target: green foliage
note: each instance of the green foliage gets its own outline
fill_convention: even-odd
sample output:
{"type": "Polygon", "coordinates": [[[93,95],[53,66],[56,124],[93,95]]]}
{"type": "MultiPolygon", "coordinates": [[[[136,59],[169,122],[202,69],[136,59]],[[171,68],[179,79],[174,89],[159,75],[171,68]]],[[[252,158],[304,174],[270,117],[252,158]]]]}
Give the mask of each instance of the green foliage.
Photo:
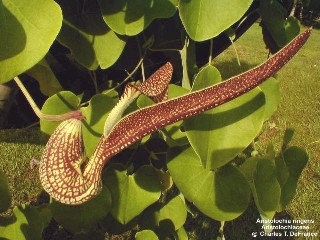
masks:
{"type": "Polygon", "coordinates": [[[112,31],[110,29],[103,21],[98,4],[91,5],[89,10],[83,6],[84,2],[72,0],[67,2],[63,1],[59,1],[60,6],[61,6],[64,18],[63,24],[60,32],[58,36],[58,41],[63,45],[69,48],[75,59],[83,66],[91,70],[97,69],[99,65],[103,69],[107,68],[114,64],[122,52],[126,43],[126,37],[120,37],[112,31]],[[78,12],[75,18],[75,10],[78,9],[78,12]]]}
{"type": "Polygon", "coordinates": [[[1,74],[0,79],[0,84],[8,81],[17,75],[24,72],[33,66],[45,56],[56,37],[60,29],[62,21],[61,7],[52,0],[36,0],[31,2],[26,0],[6,0],[0,2],[0,8],[1,12],[0,17],[0,27],[1,31],[0,42],[0,70],[1,74]]]}
{"type": "Polygon", "coordinates": [[[222,2],[218,0],[198,0],[194,1],[182,0],[179,3],[179,13],[183,24],[187,32],[192,39],[196,41],[202,41],[210,39],[218,35],[227,29],[242,17],[252,2],[252,0],[242,0],[224,1],[222,2]]]}
{"type": "MultiPolygon", "coordinates": [[[[224,165],[233,159],[248,146],[261,130],[262,125],[264,121],[264,110],[265,100],[264,96],[259,89],[256,89],[236,99],[214,109],[205,112],[184,121],[186,132],[191,145],[199,156],[203,165],[209,169],[214,169],[224,165]]],[[[192,90],[197,90],[219,82],[216,76],[220,76],[219,72],[211,66],[211,70],[204,69],[196,76],[192,90]]]]}
{"type": "Polygon", "coordinates": [[[110,210],[112,205],[112,201],[110,192],[107,187],[104,186],[98,196],[83,204],[73,206],[62,204],[53,200],[50,206],[53,218],[67,230],[73,233],[83,233],[90,232],[95,227],[97,223],[101,220],[108,214],[110,210]]]}
{"type": "Polygon", "coordinates": [[[140,168],[137,172],[132,175],[128,175],[126,171],[123,167],[115,166],[114,168],[110,168],[106,171],[104,179],[105,184],[110,189],[113,201],[111,212],[112,216],[120,222],[120,223],[125,224],[131,221],[135,217],[139,215],[144,209],[159,199],[161,194],[161,188],[159,180],[154,176],[157,176],[156,172],[154,168],[150,166],[144,166],[140,168]]]}
{"type": "Polygon", "coordinates": [[[39,82],[40,87],[40,91],[45,95],[50,96],[63,90],[63,89],[50,67],[45,59],[43,59],[25,73],[32,77],[39,82]]]}
{"type": "Polygon", "coordinates": [[[89,100],[88,106],[80,108],[86,120],[83,122],[83,131],[84,143],[87,156],[91,156],[93,153],[103,132],[105,122],[109,112],[112,109],[116,102],[116,100],[113,96],[111,91],[109,94],[97,94],[89,100]]]}
{"type": "Polygon", "coordinates": [[[9,239],[17,239],[35,240],[42,239],[42,233],[45,227],[47,226],[51,219],[51,215],[50,210],[47,206],[38,206],[22,205],[14,208],[13,213],[14,215],[10,218],[1,218],[0,225],[0,238],[9,239]]]}
{"type": "Polygon", "coordinates": [[[183,226],[186,220],[187,216],[187,212],[184,200],[180,196],[176,196],[164,204],[153,205],[146,210],[143,214],[141,222],[142,229],[152,229],[160,235],[166,236],[174,233],[183,226]]]}
{"type": "Polygon", "coordinates": [[[174,181],[178,188],[189,201],[193,202],[198,209],[207,215],[214,219],[222,221],[231,220],[239,216],[248,207],[250,195],[250,191],[248,183],[240,171],[232,165],[226,165],[214,171],[203,167],[199,158],[191,147],[190,147],[182,151],[176,150],[169,153],[167,166],[174,181]]]}
{"type": "Polygon", "coordinates": [[[264,24],[271,35],[273,39],[279,48],[283,47],[285,45],[295,37],[300,31],[300,26],[299,22],[296,18],[291,16],[287,18],[287,13],[285,8],[277,1],[269,0],[260,0],[260,7],[259,9],[263,24],[264,24]]]}
{"type": "MultiPolygon", "coordinates": [[[[271,78],[258,88],[215,109],[189,119],[172,124],[146,138],[115,157],[121,163],[109,165],[104,171],[102,191],[97,197],[79,206],[67,206],[52,200],[50,204],[37,206],[24,205],[13,208],[14,216],[0,223],[0,237],[12,239],[41,239],[43,231],[52,218],[79,239],[87,239],[90,234],[106,225],[113,226],[121,232],[138,224],[143,230],[135,234],[137,239],[163,239],[172,235],[177,239],[188,239],[184,226],[187,216],[186,200],[192,203],[204,214],[217,221],[228,221],[237,218],[248,208],[251,193],[261,217],[272,218],[276,211],[283,210],[293,198],[299,177],[308,159],[307,153],[297,147],[288,147],[289,139],[285,142],[281,153],[275,157],[275,153],[249,158],[246,152],[262,129],[263,123],[269,119],[276,110],[280,99],[279,84],[276,79],[271,78]],[[173,180],[179,194],[169,198],[173,180]]],[[[235,33],[252,1],[165,0],[135,1],[124,0],[72,1],[8,1],[4,0],[0,5],[0,28],[4,29],[0,37],[0,55],[1,84],[24,72],[37,80],[43,93],[49,96],[41,110],[45,114],[60,114],[79,109],[85,118],[82,125],[85,151],[88,158],[92,155],[101,136],[107,116],[118,100],[118,94],[113,87],[119,88],[130,77],[135,80],[140,77],[136,72],[143,59],[141,79],[145,80],[144,74],[152,72],[150,65],[157,65],[169,58],[175,65],[174,83],[169,88],[169,99],[175,98],[188,93],[192,84],[192,92],[223,81],[220,72],[209,63],[198,69],[196,58],[196,46],[200,41],[211,40],[233,27],[235,33]],[[79,87],[84,94],[62,91],[64,84],[52,66],[44,60],[46,54],[56,60],[63,58],[64,63],[72,67],[74,76],[84,73],[92,78],[95,91],[79,87]],[[115,79],[123,69],[133,69],[128,77],[115,79]],[[175,55],[168,52],[165,47],[176,49],[175,55]],[[156,55],[154,50],[160,51],[161,55],[156,55]],[[187,34],[193,41],[188,42],[187,34]],[[48,53],[50,46],[52,55],[48,53]]],[[[299,24],[295,18],[287,18],[282,6],[276,1],[261,0],[260,14],[267,29],[278,46],[282,47],[298,33],[299,24]],[[267,11],[271,5],[273,11],[267,11]]],[[[5,211],[10,205],[10,196],[4,174],[0,173],[0,211],[5,211]]],[[[128,108],[125,114],[154,104],[147,96],[140,96],[136,102],[128,108]]],[[[40,120],[41,131],[51,136],[59,123],[40,120]]],[[[94,232],[100,238],[104,235],[100,232],[94,232]]]]}
{"type": "Polygon", "coordinates": [[[144,231],[137,232],[135,236],[135,239],[138,240],[157,240],[159,239],[155,233],[151,230],[142,230],[144,231]]]}
{"type": "Polygon", "coordinates": [[[165,18],[172,17],[176,11],[177,0],[150,0],[152,1],[137,0],[133,2],[129,0],[121,0],[115,1],[111,0],[109,1],[99,0],[101,10],[104,20],[111,29],[118,34],[132,36],[138,34],[148,27],[153,20],[159,18],[165,18]]]}

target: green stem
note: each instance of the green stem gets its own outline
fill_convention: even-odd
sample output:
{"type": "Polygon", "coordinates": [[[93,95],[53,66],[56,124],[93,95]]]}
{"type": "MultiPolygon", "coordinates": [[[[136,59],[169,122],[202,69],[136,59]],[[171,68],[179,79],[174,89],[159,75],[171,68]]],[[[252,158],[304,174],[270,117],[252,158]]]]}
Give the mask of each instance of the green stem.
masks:
{"type": "Polygon", "coordinates": [[[32,108],[39,119],[47,121],[61,121],[66,120],[72,118],[76,118],[80,120],[82,120],[84,117],[82,115],[81,111],[79,110],[72,111],[64,114],[56,115],[50,115],[42,113],[41,111],[21,81],[18,77],[14,77],[14,80],[19,87],[22,92],[26,98],[32,108]]]}
{"type": "Polygon", "coordinates": [[[139,68],[142,63],[144,59],[142,58],[141,58],[137,65],[132,71],[132,72],[128,74],[128,75],[123,81],[113,88],[108,91],[105,92],[108,93],[118,88],[127,82],[134,74],[139,68]]]}
{"type": "Polygon", "coordinates": [[[96,94],[100,93],[99,92],[98,86],[97,82],[96,73],[92,71],[90,71],[90,75],[93,82],[93,83],[95,90],[96,94]]]}
{"type": "Polygon", "coordinates": [[[236,56],[238,65],[241,66],[240,60],[237,50],[235,46],[235,44],[231,38],[229,38],[232,44],[232,46],[234,49],[236,56]]]}
{"type": "Polygon", "coordinates": [[[212,58],[213,44],[213,39],[210,39],[210,45],[209,56],[208,65],[210,66],[212,62],[212,58]]]}

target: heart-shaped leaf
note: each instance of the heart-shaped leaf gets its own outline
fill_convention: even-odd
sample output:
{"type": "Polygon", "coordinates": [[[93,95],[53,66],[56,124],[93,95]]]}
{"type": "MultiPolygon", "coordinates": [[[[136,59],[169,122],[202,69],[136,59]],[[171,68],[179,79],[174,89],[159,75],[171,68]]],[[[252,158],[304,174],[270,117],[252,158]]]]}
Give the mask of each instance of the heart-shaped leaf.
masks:
{"type": "Polygon", "coordinates": [[[296,193],[297,186],[298,180],[302,172],[308,161],[308,156],[306,152],[302,149],[298,147],[293,146],[285,150],[283,154],[283,158],[288,170],[289,176],[288,176],[286,181],[283,185],[281,189],[281,199],[280,210],[284,209],[290,202],[292,200],[296,193]]]}
{"type": "Polygon", "coordinates": [[[167,165],[170,173],[177,187],[188,200],[194,203],[195,206],[201,211],[208,216],[219,221],[229,221],[241,215],[246,209],[249,203],[250,197],[250,186],[242,173],[234,165],[226,165],[214,171],[209,170],[203,167],[199,158],[190,146],[185,150],[181,151],[176,149],[169,152],[167,165]]]}
{"type": "MultiPolygon", "coordinates": [[[[199,156],[204,166],[210,169],[217,168],[229,162],[249,145],[261,130],[264,119],[264,109],[265,99],[263,94],[259,89],[255,89],[227,103],[212,110],[207,111],[184,121],[184,126],[190,143],[199,156]]],[[[222,79],[218,71],[212,65],[201,70],[196,77],[192,90],[192,92],[217,83],[222,79]]]]}
{"type": "Polygon", "coordinates": [[[0,2],[0,7],[1,11],[0,18],[0,27],[1,31],[0,40],[0,73],[0,83],[3,83],[24,72],[33,66],[45,56],[56,37],[61,27],[62,21],[62,15],[61,10],[54,0],[35,0],[31,1],[25,0],[5,0],[0,2]]]}
{"type": "Polygon", "coordinates": [[[125,224],[137,216],[146,208],[158,200],[161,194],[161,186],[157,174],[156,170],[150,166],[144,166],[140,168],[137,172],[132,175],[127,175],[126,170],[119,166],[115,166],[106,170],[104,177],[104,182],[110,190],[112,195],[113,205],[111,211],[112,216],[120,222],[120,223],[125,224]]]}
{"type": "Polygon", "coordinates": [[[214,0],[180,0],[179,3],[179,11],[180,17],[185,28],[187,32],[192,39],[196,41],[202,41],[207,40],[216,36],[228,28],[242,17],[249,7],[253,1],[251,0],[230,0],[226,1],[214,0]]]}
{"type": "Polygon", "coordinates": [[[105,185],[98,196],[85,203],[80,205],[70,205],[62,204],[53,200],[50,206],[53,218],[67,230],[73,233],[84,233],[90,231],[101,220],[107,215],[111,208],[112,203],[111,194],[107,187],[105,185]]]}
{"type": "Polygon", "coordinates": [[[98,0],[104,20],[112,30],[118,33],[118,34],[132,36],[142,32],[145,28],[149,26],[152,21],[157,18],[168,18],[174,15],[175,11],[176,13],[177,0],[153,0],[149,1],[141,0],[137,0],[133,2],[129,0],[98,0]]]}
{"type": "Polygon", "coordinates": [[[255,202],[260,214],[264,216],[269,219],[273,219],[275,212],[276,212],[280,201],[281,191],[280,185],[277,179],[276,172],[275,163],[273,159],[261,158],[257,158],[256,167],[252,173],[252,182],[251,186],[255,202]]]}

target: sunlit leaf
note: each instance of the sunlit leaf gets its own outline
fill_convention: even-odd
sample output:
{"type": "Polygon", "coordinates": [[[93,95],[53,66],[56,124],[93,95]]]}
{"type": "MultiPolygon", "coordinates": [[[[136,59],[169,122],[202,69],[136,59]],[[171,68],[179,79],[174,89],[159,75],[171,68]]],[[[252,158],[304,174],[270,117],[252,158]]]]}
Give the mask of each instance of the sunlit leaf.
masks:
{"type": "Polygon", "coordinates": [[[122,35],[128,35],[130,36],[135,35],[143,31],[147,27],[148,27],[153,20],[159,18],[168,18],[174,15],[175,11],[176,13],[177,0],[149,0],[151,1],[139,0],[134,1],[126,0],[98,0],[104,20],[112,30],[122,35]]]}
{"type": "MultiPolygon", "coordinates": [[[[257,88],[223,105],[188,119],[184,120],[184,126],[190,143],[199,156],[204,166],[209,169],[217,168],[229,162],[250,144],[260,131],[264,120],[264,109],[265,101],[264,94],[257,88]]],[[[220,73],[212,65],[201,70],[195,79],[192,91],[198,90],[211,85],[218,83],[221,79],[220,73]]]]}
{"type": "Polygon", "coordinates": [[[25,0],[5,0],[0,2],[0,7],[1,11],[0,18],[0,27],[1,31],[0,38],[0,83],[3,83],[24,72],[33,66],[45,56],[56,37],[61,27],[62,21],[62,17],[61,10],[54,0],[35,0],[31,1],[25,0]]]}
{"type": "Polygon", "coordinates": [[[274,113],[277,109],[280,101],[280,87],[279,82],[277,79],[273,78],[269,78],[268,80],[263,83],[259,86],[260,88],[263,92],[266,100],[264,117],[265,121],[269,119],[274,113]]]}
{"type": "Polygon", "coordinates": [[[192,39],[196,41],[202,41],[207,40],[216,36],[228,28],[242,17],[252,3],[252,0],[230,0],[226,1],[214,0],[180,0],[179,3],[179,9],[180,17],[185,28],[187,32],[192,39]]]}
{"type": "Polygon", "coordinates": [[[135,239],[138,240],[157,240],[159,239],[155,233],[151,230],[142,230],[144,231],[137,232],[135,235],[135,239]]]}
{"type": "MultiPolygon", "coordinates": [[[[80,100],[76,95],[71,92],[67,91],[63,91],[54,95],[47,99],[42,108],[41,111],[46,114],[56,115],[65,113],[78,109],[79,103],[80,105],[80,100]]],[[[61,122],[52,122],[41,120],[40,121],[40,127],[41,131],[49,135],[51,135],[56,128],[59,124],[61,122]]]]}
{"type": "Polygon", "coordinates": [[[98,94],[93,96],[89,102],[89,105],[80,109],[85,117],[85,121],[83,121],[83,129],[84,143],[86,150],[87,156],[91,156],[95,150],[98,143],[103,133],[105,121],[109,113],[116,103],[116,99],[112,98],[111,94],[98,94]]]}
{"type": "Polygon", "coordinates": [[[190,146],[188,149],[182,151],[174,150],[169,152],[167,165],[170,173],[177,187],[188,200],[194,203],[195,206],[206,215],[216,220],[223,221],[231,220],[242,214],[246,209],[249,203],[250,197],[250,186],[242,173],[235,167],[231,165],[226,165],[214,171],[209,170],[203,167],[199,158],[190,146]]]}
{"type": "Polygon", "coordinates": [[[125,224],[137,216],[146,208],[159,199],[161,192],[161,186],[157,177],[156,170],[150,166],[142,166],[137,172],[132,175],[127,175],[126,170],[120,167],[109,168],[106,172],[104,176],[104,184],[106,184],[111,191],[113,204],[111,211],[112,216],[120,222],[120,223],[125,224]]]}

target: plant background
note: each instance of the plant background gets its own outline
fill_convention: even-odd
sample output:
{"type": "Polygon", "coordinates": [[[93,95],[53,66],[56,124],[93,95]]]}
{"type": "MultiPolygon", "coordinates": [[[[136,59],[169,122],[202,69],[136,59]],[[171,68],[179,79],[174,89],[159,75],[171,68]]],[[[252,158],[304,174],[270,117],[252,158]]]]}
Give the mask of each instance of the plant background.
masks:
{"type": "MultiPolygon", "coordinates": [[[[126,1],[104,1],[57,1],[58,5],[52,1],[2,1],[1,6],[2,15],[0,25],[3,32],[1,39],[1,62],[0,66],[3,97],[5,104],[1,107],[1,128],[19,128],[29,126],[38,121],[21,94],[10,79],[20,74],[34,99],[40,106],[46,101],[42,108],[44,112],[57,114],[69,110],[61,106],[60,95],[91,116],[90,127],[98,129],[103,125],[103,121],[121,93],[126,82],[145,78],[168,60],[174,64],[175,70],[172,82],[188,89],[194,81],[201,85],[210,85],[220,80],[220,73],[208,63],[216,56],[222,52],[257,20],[262,18],[263,39],[272,53],[283,46],[299,32],[299,22],[292,16],[287,18],[296,1],[232,1],[222,4],[217,1],[213,4],[208,1],[152,1],[148,2],[138,1],[132,5],[126,1]],[[214,82],[202,81],[203,75],[214,82]],[[70,92],[59,92],[66,89],[70,92]]],[[[184,238],[186,233],[182,227],[187,216],[183,198],[175,187],[165,191],[159,187],[158,195],[151,197],[156,202],[142,214],[139,207],[126,203],[131,212],[117,213],[123,203],[112,205],[108,191],[114,188],[107,183],[114,183],[126,173],[117,165],[106,170],[106,189],[97,203],[74,209],[65,208],[54,202],[48,205],[48,196],[42,193],[36,201],[21,184],[15,184],[12,197],[13,217],[1,219],[1,237],[12,239],[39,239],[42,235],[46,238],[63,236],[76,238],[101,237],[106,231],[110,234],[120,233],[132,228],[136,223],[133,215],[141,217],[138,237],[148,240],[156,232],[159,238],[173,234],[176,239],[184,238]],[[154,215],[155,222],[153,226],[144,226],[143,219],[154,215]],[[163,219],[171,219],[169,226],[164,223],[163,219]],[[181,211],[169,211],[181,207],[181,211]],[[58,228],[57,221],[64,229],[58,228]],[[129,222],[124,228],[119,222],[123,224],[129,222]]],[[[113,162],[124,163],[133,171],[138,171],[147,180],[151,171],[155,177],[157,169],[161,169],[160,179],[170,181],[164,188],[171,186],[170,180],[163,170],[166,168],[165,155],[169,147],[185,145],[185,136],[178,131],[169,137],[176,141],[170,141],[161,134],[155,134],[149,139],[144,139],[138,148],[128,149],[115,158],[113,162]],[[131,155],[137,160],[131,162],[122,159],[130,159],[131,155]]],[[[20,168],[18,159],[22,156],[26,159],[39,158],[47,137],[42,135],[37,128],[7,131],[2,142],[14,142],[13,150],[5,145],[1,146],[4,156],[2,162],[13,161],[14,165],[4,164],[3,171],[25,175],[27,186],[36,185],[37,192],[41,190],[35,173],[20,168]]],[[[200,225],[199,230],[211,226],[212,221],[188,203],[187,208],[189,214],[186,229],[190,232],[197,232],[194,226],[200,225]]],[[[317,17],[317,6],[303,1],[298,3],[296,12],[301,19],[308,23],[317,17]]],[[[6,210],[10,203],[6,177],[1,173],[2,209],[6,210]]],[[[266,153],[265,146],[260,149],[253,144],[234,161],[243,161],[258,149],[261,156],[266,153]]],[[[42,131],[50,135],[57,124],[41,122],[42,131]]],[[[93,151],[92,143],[99,138],[88,134],[87,154],[93,151]]],[[[172,95],[186,94],[187,90],[172,86],[172,95]]],[[[137,189],[134,179],[130,178],[126,180],[130,189],[137,189]]],[[[275,202],[269,216],[273,216],[279,206],[279,202],[275,202]]],[[[230,76],[233,68],[226,68],[223,80],[230,76]]],[[[261,212],[250,206],[249,209],[256,218],[261,212]]],[[[147,99],[139,98],[137,106],[145,106],[147,99]]],[[[257,136],[256,131],[243,145],[247,145],[257,136]]],[[[221,218],[214,216],[216,220],[230,220],[223,213],[221,218]]],[[[178,187],[185,195],[192,186],[188,185],[183,191],[178,187]]],[[[208,215],[212,212],[212,208],[202,210],[208,215]]],[[[207,239],[200,233],[195,233],[198,238],[207,239]]],[[[268,162],[262,166],[274,169],[268,162]]],[[[218,227],[203,232],[214,230],[217,237],[218,227]]],[[[204,138],[195,133],[194,139],[204,138]]],[[[248,207],[244,202],[241,212],[248,207]]],[[[170,126],[168,132],[178,126],[170,126]]],[[[233,170],[229,165],[224,170],[233,170]]],[[[195,124],[204,125],[202,120],[195,124]]],[[[247,70],[242,63],[241,70],[247,70]]],[[[215,131],[208,131],[214,137],[215,131]]],[[[183,160],[193,155],[189,153],[183,160]]],[[[271,199],[265,198],[269,205],[271,199]]],[[[207,135],[208,141],[213,138],[207,135]]],[[[226,181],[224,187],[229,188],[226,181]]],[[[244,104],[238,101],[238,106],[244,104]]]]}

